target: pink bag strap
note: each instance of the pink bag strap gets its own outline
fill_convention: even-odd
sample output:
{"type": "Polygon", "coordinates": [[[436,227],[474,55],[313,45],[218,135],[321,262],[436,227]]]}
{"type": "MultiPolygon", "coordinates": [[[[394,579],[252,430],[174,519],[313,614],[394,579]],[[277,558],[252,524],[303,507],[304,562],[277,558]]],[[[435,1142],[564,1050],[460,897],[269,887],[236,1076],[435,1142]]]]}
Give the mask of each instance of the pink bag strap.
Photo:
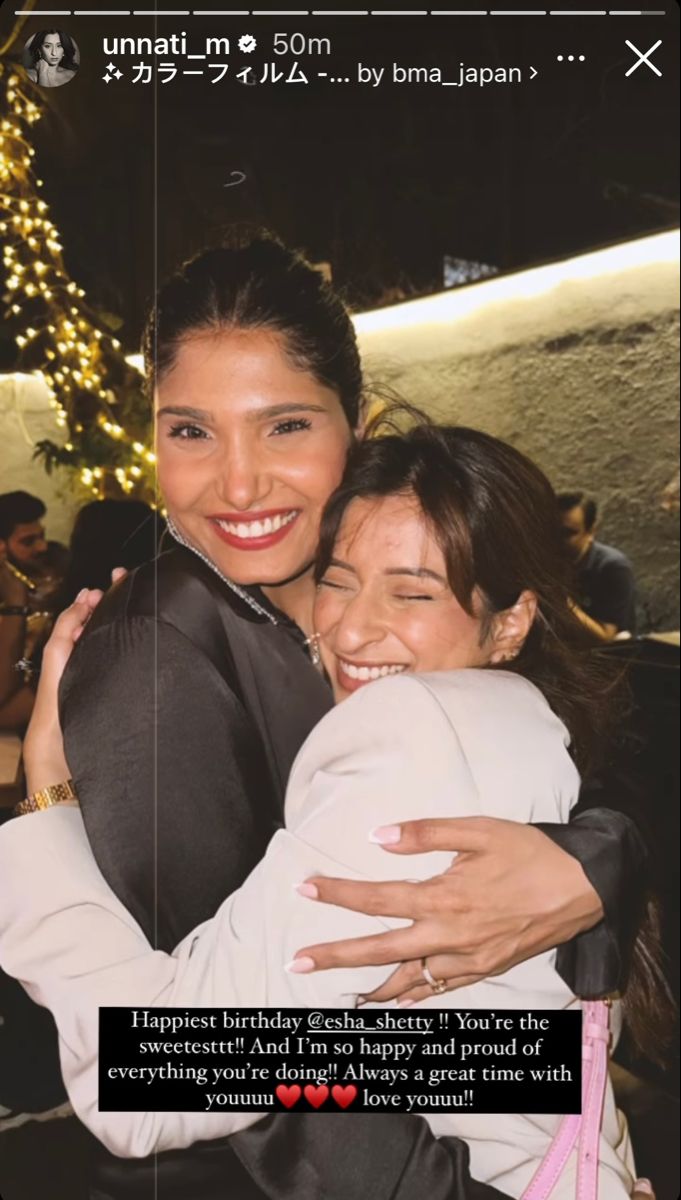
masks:
{"type": "Polygon", "coordinates": [[[599,1145],[603,1108],[608,1071],[610,1031],[609,1026],[610,1001],[583,1001],[582,1038],[582,1115],[568,1115],[563,1118],[550,1146],[530,1183],[523,1193],[521,1200],[546,1200],[557,1183],[574,1148],[578,1143],[576,1200],[598,1200],[599,1145]]]}

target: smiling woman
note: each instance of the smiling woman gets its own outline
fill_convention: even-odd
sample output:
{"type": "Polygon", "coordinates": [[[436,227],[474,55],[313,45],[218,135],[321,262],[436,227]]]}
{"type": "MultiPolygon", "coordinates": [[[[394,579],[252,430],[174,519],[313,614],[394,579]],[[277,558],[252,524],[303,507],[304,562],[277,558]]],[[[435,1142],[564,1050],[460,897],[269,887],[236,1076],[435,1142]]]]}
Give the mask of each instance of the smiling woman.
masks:
{"type": "MultiPolygon", "coordinates": [[[[567,600],[569,574],[552,486],[536,465],[509,445],[474,429],[419,424],[404,435],[371,437],[351,449],[343,481],[324,510],[315,572],[319,590],[315,608],[316,630],[337,701],[383,674],[492,666],[507,663],[538,686],[571,733],[573,754],[581,769],[589,769],[607,744],[623,704],[616,671],[585,653],[588,641],[567,600]]],[[[391,410],[372,421],[367,432],[380,433],[396,426],[391,410]]]]}
{"type": "MultiPolygon", "coordinates": [[[[159,477],[177,545],[117,584],[97,607],[64,672],[60,695],[65,747],[47,761],[48,731],[37,723],[27,742],[32,792],[71,775],[78,790],[84,824],[99,870],[117,898],[121,937],[132,928],[157,951],[170,951],[213,914],[262,858],[283,817],[284,793],[294,759],[311,730],[332,707],[331,690],[308,654],[316,589],[313,568],[323,507],[338,484],[361,421],[362,378],[353,325],[342,303],[319,272],[271,238],[259,238],[242,246],[207,250],[162,286],[145,338],[147,375],[153,383],[158,424],[159,477]]],[[[91,1106],[93,999],[83,981],[92,977],[109,1004],[118,940],[77,933],[78,971],[70,971],[71,921],[92,910],[76,901],[60,913],[46,971],[40,946],[49,921],[36,918],[49,879],[49,904],[59,903],[48,870],[34,884],[35,834],[62,827],[35,814],[0,838],[13,868],[2,873],[2,964],[25,980],[32,978],[31,954],[48,988],[64,972],[80,989],[69,1009],[79,1029],[64,1039],[75,1107],[115,1155],[138,1156],[172,1145],[185,1151],[131,1164],[119,1157],[100,1160],[95,1191],[120,1200],[137,1191],[207,1200],[229,1193],[251,1198],[329,1194],[445,1198],[498,1195],[471,1180],[466,1149],[458,1139],[437,1143],[419,1120],[400,1116],[298,1117],[295,1139],[276,1116],[231,1144],[197,1144],[186,1124],[157,1140],[159,1124],[100,1112],[91,1106]]],[[[626,866],[613,866],[613,846],[632,838],[612,815],[600,840],[598,822],[549,832],[514,825],[514,850],[504,821],[504,865],[476,895],[472,911],[485,914],[470,943],[485,950],[491,975],[581,932],[579,961],[566,974],[587,976],[574,990],[594,989],[595,963],[617,984],[620,927],[605,912],[591,878],[595,856],[629,898],[635,889],[626,866]],[[574,855],[576,844],[589,864],[589,879],[574,855]]],[[[433,663],[425,635],[402,623],[406,611],[431,613],[442,646],[445,610],[457,620],[474,657],[489,613],[476,611],[471,572],[455,585],[444,545],[433,547],[408,506],[399,523],[409,544],[376,549],[381,595],[400,618],[398,641],[385,652],[368,629],[367,650],[338,642],[350,672],[407,666],[421,670],[433,663]]],[[[462,920],[454,905],[436,937],[416,922],[387,936],[409,935],[397,954],[381,942],[370,973],[377,983],[377,964],[451,952],[462,920]]],[[[301,962],[287,974],[256,954],[255,976],[239,973],[242,942],[225,972],[206,967],[206,979],[239,978],[251,1005],[268,977],[300,982],[301,962]]],[[[163,1003],[157,979],[133,952],[128,1000],[135,1006],[163,1003]]],[[[333,554],[354,586],[379,583],[369,558],[355,562],[350,541],[333,554]]],[[[524,768],[519,790],[528,813],[549,812],[555,796],[550,780],[529,789],[524,768]]],[[[432,705],[415,678],[380,679],[376,704],[389,686],[399,714],[405,694],[432,705]]],[[[434,761],[443,764],[443,806],[455,795],[447,741],[432,723],[434,761]]],[[[380,813],[381,821],[418,815],[424,783],[416,779],[404,789],[404,808],[380,813]]],[[[269,897],[250,896],[250,912],[278,916],[288,908],[275,887],[269,897]]],[[[560,762],[574,791],[575,772],[565,753],[561,723],[549,714],[560,762]]],[[[338,913],[326,927],[327,908],[307,904],[317,915],[319,941],[337,931],[338,913]]],[[[68,876],[76,894],[93,873],[93,858],[68,876]]],[[[338,707],[335,713],[373,703],[371,686],[338,707]]],[[[483,589],[496,617],[503,595],[490,584],[483,589]]],[[[514,696],[533,697],[528,681],[510,678],[514,696]]],[[[285,927],[289,954],[299,948],[296,921],[285,927]]],[[[374,845],[373,864],[390,874],[390,858],[374,845]]],[[[370,750],[381,719],[361,723],[370,750]]],[[[392,784],[375,793],[388,806],[397,792],[392,784]]],[[[358,820],[366,818],[367,789],[357,800],[358,820]]],[[[56,730],[54,680],[48,732],[56,730]]],[[[428,908],[429,884],[415,890],[428,908]]],[[[287,884],[286,898],[305,903],[287,884]]],[[[304,869],[320,867],[316,851],[304,869]]],[[[540,763],[534,747],[526,762],[540,763]]]]}
{"type": "MultiPolygon", "coordinates": [[[[357,497],[350,505],[342,523],[332,556],[319,578],[319,592],[315,607],[316,625],[321,640],[322,654],[338,700],[377,678],[404,672],[480,666],[487,662],[492,649],[482,631],[483,604],[478,596],[471,612],[467,612],[447,583],[447,567],[442,550],[432,535],[417,498],[411,494],[382,497],[357,497]]],[[[527,596],[527,618],[530,623],[534,609],[532,598],[527,596]]]]}
{"type": "MultiPolygon", "coordinates": [[[[180,544],[132,574],[106,596],[75,651],[61,686],[61,712],[70,771],[77,783],[87,833],[105,878],[154,946],[169,952],[195,925],[212,917],[226,893],[238,887],[263,854],[282,817],[285,786],[294,757],[308,733],[333,704],[330,689],[307,653],[315,591],[312,569],[323,506],[339,481],[362,409],[362,376],[353,326],[343,304],[319,272],[271,238],[259,238],[242,246],[209,250],[183,267],[161,289],[145,337],[147,375],[153,382],[158,428],[158,471],[170,523],[180,544]]],[[[416,1196],[425,1177],[432,1197],[449,1197],[452,1172],[470,1181],[463,1146],[440,1147],[416,1118],[339,1116],[325,1126],[318,1114],[302,1115],[293,1140],[284,1113],[235,1143],[212,1142],[134,1163],[102,1152],[95,1168],[95,1192],[124,1200],[132,1191],[207,1200],[226,1193],[254,1200],[282,1195],[282,1178],[300,1200],[311,1199],[309,1180],[330,1180],[350,1197],[358,1169],[367,1194],[387,1200],[402,1186],[404,1196],[416,1196]]],[[[144,1133],[125,1154],[146,1154],[144,1133]]]]}
{"type": "Polygon", "coordinates": [[[362,382],[354,331],[341,302],[319,274],[269,239],[258,239],[245,250],[213,249],[191,263],[165,287],[145,335],[145,360],[155,393],[159,481],[171,519],[185,539],[235,582],[277,588],[271,598],[303,627],[309,623],[310,585],[295,586],[312,567],[322,508],[340,478],[360,415],[362,382]]]}
{"type": "MultiPolygon", "coordinates": [[[[464,428],[418,427],[402,438],[386,437],[358,444],[323,520],[315,620],[339,705],[319,722],[298,753],[286,790],[285,822],[244,884],[167,956],[154,952],[93,871],[94,863],[76,816],[62,874],[77,879],[64,903],[80,895],[94,912],[91,931],[106,950],[96,969],[83,968],[83,950],[71,942],[68,972],[93,1005],[105,985],[109,1001],[122,1002],[130,975],[144,965],[156,1005],[230,1008],[243,1006],[342,1008],[383,982],[387,966],[317,973],[313,956],[294,953],[300,938],[315,939],[324,929],[362,939],[406,933],[415,955],[415,926],[404,931],[380,909],[373,916],[309,903],[319,897],[305,880],[311,872],[393,880],[401,869],[365,831],[418,809],[428,819],[457,815],[566,822],[580,787],[574,758],[585,759],[587,728],[604,695],[596,676],[574,665],[582,630],[570,609],[553,492],[542,473],[515,450],[484,434],[464,428]],[[565,723],[552,711],[532,677],[565,690],[565,723]],[[497,579],[487,573],[498,559],[497,579]]],[[[51,1002],[65,1045],[78,1047],[71,1082],[78,1113],[117,1154],[152,1153],[218,1134],[237,1133],[259,1118],[210,1106],[210,1113],[99,1114],[91,1027],[74,1010],[73,996],[49,987],[39,994],[51,1002]]],[[[450,1095],[426,1119],[436,1135],[467,1140],[475,1177],[524,1199],[560,1124],[557,1116],[458,1114],[450,1095]]],[[[475,981],[454,996],[421,956],[421,981],[429,980],[431,1003],[468,1009],[565,1009],[580,1003],[558,974],[552,949],[495,978],[475,981]]],[[[605,1089],[602,1133],[594,1142],[600,1200],[627,1200],[631,1191],[631,1154],[609,1090],[605,1089]]],[[[450,868],[450,857],[421,855],[409,864],[416,881],[450,868]]],[[[574,1155],[552,1194],[559,1200],[575,1197],[574,1155]]],[[[579,1196],[595,1200],[595,1189],[586,1189],[578,1167],[579,1196]]]]}
{"type": "Polygon", "coordinates": [[[80,58],[78,47],[75,42],[66,31],[54,29],[48,29],[37,32],[25,44],[23,57],[28,76],[35,83],[42,87],[58,87],[70,81],[78,70],[80,58]]]}
{"type": "Polygon", "coordinates": [[[233,582],[276,586],[280,603],[286,604],[283,588],[312,567],[322,509],[333,486],[340,481],[352,433],[338,393],[293,363],[284,334],[266,329],[228,329],[223,332],[194,333],[181,348],[172,367],[160,376],[156,391],[158,476],[171,519],[191,544],[201,549],[233,582]]]}

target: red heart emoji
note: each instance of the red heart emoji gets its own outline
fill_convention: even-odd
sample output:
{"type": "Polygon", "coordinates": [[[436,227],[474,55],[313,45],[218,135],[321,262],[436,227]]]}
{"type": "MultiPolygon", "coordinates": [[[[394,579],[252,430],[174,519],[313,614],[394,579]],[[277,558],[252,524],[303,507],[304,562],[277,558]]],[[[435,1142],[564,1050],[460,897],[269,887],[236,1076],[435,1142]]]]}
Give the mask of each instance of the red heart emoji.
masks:
{"type": "Polygon", "coordinates": [[[283,1084],[277,1086],[275,1093],[277,1097],[286,1108],[292,1108],[298,1101],[302,1094],[300,1086],[296,1084],[290,1086],[283,1084]]]}
{"type": "Polygon", "coordinates": [[[305,1086],[303,1094],[306,1100],[316,1109],[320,1107],[328,1099],[329,1093],[329,1088],[325,1085],[321,1085],[315,1086],[310,1084],[305,1086]]]}
{"type": "Polygon", "coordinates": [[[357,1096],[357,1087],[353,1084],[349,1084],[342,1087],[339,1085],[334,1085],[332,1089],[332,1097],[339,1106],[344,1109],[354,1102],[357,1096]]]}

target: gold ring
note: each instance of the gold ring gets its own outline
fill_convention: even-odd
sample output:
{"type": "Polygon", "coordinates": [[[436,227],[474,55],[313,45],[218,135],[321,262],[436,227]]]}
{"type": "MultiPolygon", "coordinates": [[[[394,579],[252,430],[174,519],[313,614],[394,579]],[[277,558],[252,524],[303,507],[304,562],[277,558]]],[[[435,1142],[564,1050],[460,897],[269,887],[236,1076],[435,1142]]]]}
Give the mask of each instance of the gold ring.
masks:
{"type": "Polygon", "coordinates": [[[445,979],[436,980],[428,968],[426,958],[421,959],[422,973],[425,980],[431,988],[434,994],[440,995],[447,991],[447,984],[445,979]]]}

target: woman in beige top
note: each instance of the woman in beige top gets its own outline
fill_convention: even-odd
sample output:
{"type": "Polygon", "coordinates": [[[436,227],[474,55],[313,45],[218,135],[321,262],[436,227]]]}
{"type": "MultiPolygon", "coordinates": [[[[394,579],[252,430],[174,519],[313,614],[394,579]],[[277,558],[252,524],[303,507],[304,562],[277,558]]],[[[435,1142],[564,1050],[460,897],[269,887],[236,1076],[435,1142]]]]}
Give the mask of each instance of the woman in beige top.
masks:
{"type": "MultiPolygon", "coordinates": [[[[473,430],[420,426],[407,435],[364,442],[352,452],[346,477],[323,516],[315,616],[321,654],[339,705],[317,725],[297,757],[286,794],[286,823],[244,885],[169,955],[152,950],[143,933],[107,886],[94,862],[77,808],[54,808],[13,823],[0,837],[0,862],[7,901],[0,916],[0,963],[54,1014],[60,1036],[64,1076],[76,1113],[115,1154],[134,1157],[230,1134],[260,1119],[251,1113],[100,1113],[97,1108],[97,1009],[99,1005],[234,1005],[349,1006],[383,981],[386,967],[314,972],[314,963],[296,948],[328,937],[370,936],[405,922],[315,905],[312,874],[388,880],[401,874],[383,848],[391,841],[385,823],[409,818],[416,798],[424,816],[489,816],[525,821],[566,821],[579,793],[580,774],[602,732],[607,684],[580,650],[579,630],[567,601],[553,493],[539,469],[508,446],[473,430]],[[21,847],[30,839],[30,861],[21,847]]],[[[472,1174],[514,1196],[522,1195],[552,1140],[558,1116],[446,1114],[426,1117],[436,1135],[462,1136],[470,1145],[472,1174]]],[[[420,1003],[467,1008],[566,1008],[580,1004],[555,971],[555,951],[548,951],[496,977],[420,1003]]],[[[633,1165],[625,1127],[608,1089],[600,1143],[601,1200],[623,1200],[632,1193],[633,1165]]],[[[43,699],[28,756],[56,779],[67,774],[49,693],[66,626],[48,651],[43,699]]],[[[450,866],[446,855],[411,857],[409,873],[422,880],[450,866]]],[[[570,1160],[553,1195],[564,1200],[575,1195],[575,1164],[570,1160]]],[[[445,963],[428,958],[430,975],[445,973],[445,963]]]]}

